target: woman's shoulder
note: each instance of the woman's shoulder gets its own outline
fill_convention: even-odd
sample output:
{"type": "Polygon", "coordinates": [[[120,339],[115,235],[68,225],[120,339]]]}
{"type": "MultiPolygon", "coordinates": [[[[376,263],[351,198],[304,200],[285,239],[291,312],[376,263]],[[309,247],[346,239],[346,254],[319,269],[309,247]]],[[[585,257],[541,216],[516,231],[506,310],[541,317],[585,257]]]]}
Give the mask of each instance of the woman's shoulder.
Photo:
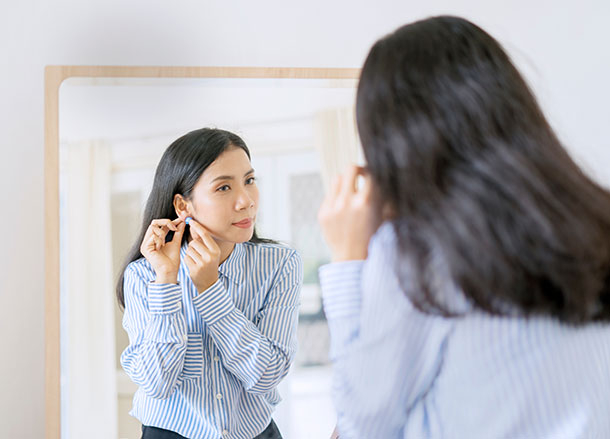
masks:
{"type": "Polygon", "coordinates": [[[396,234],[393,223],[389,221],[384,221],[379,227],[370,239],[368,250],[369,255],[379,253],[386,255],[386,256],[396,248],[397,242],[396,234]]]}
{"type": "Polygon", "coordinates": [[[124,275],[127,277],[131,277],[135,276],[145,281],[153,281],[155,278],[155,274],[154,270],[146,258],[142,257],[138,259],[129,263],[125,269],[124,275]]]}
{"type": "Polygon", "coordinates": [[[302,263],[301,257],[297,250],[284,243],[278,242],[244,242],[244,248],[247,254],[252,257],[252,260],[259,263],[263,260],[269,261],[273,265],[277,266],[289,263],[300,266],[302,263]]]}
{"type": "Polygon", "coordinates": [[[394,242],[396,239],[396,235],[394,225],[391,221],[384,221],[379,227],[375,233],[372,239],[388,242],[394,242]]]}

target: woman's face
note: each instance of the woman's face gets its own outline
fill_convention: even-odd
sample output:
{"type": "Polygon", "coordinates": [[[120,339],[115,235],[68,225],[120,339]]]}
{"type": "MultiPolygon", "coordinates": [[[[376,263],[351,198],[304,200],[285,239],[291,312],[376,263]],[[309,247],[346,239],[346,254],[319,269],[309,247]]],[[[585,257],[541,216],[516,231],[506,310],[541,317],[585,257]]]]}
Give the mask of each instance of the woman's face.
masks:
{"type": "Polygon", "coordinates": [[[191,217],[208,229],[217,241],[226,241],[234,243],[246,242],[252,237],[258,206],[259,194],[251,164],[244,150],[234,147],[226,150],[204,171],[194,187],[187,205],[191,217]]]}

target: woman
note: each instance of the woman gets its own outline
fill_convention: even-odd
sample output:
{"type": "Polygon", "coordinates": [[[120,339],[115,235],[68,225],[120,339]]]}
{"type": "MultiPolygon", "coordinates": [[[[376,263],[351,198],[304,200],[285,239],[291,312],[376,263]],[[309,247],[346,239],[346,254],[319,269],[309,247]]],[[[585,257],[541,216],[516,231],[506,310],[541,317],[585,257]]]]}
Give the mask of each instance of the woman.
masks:
{"type": "Polygon", "coordinates": [[[406,25],[375,43],[363,67],[357,95],[357,123],[368,167],[352,169],[340,178],[320,209],[319,218],[335,261],[320,270],[325,309],[331,332],[335,400],[340,438],[421,438],[426,437],[485,438],[610,437],[610,239],[610,193],[588,178],[571,160],[548,124],[530,90],[499,44],[480,28],[461,18],[441,16],[406,25]]]}
{"type": "Polygon", "coordinates": [[[143,424],[143,438],[282,438],[270,415],[280,399],[276,387],[287,373],[295,355],[299,296],[302,280],[302,264],[299,255],[292,249],[257,237],[254,230],[259,195],[248,149],[242,139],[233,133],[216,129],[201,129],[186,134],[169,146],[159,163],[144,215],[143,226],[117,287],[117,297],[125,312],[122,322],[131,342],[120,357],[123,368],[139,387],[134,397],[132,415],[143,424]]]}

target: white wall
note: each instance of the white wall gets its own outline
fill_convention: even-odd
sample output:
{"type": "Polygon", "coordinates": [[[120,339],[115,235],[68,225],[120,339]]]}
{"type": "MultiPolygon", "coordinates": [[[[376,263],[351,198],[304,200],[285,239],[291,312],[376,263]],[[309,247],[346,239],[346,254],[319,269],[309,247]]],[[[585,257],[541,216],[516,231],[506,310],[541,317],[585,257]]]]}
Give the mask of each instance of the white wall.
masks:
{"type": "Polygon", "coordinates": [[[610,177],[606,172],[610,159],[606,130],[609,120],[606,103],[610,101],[610,51],[606,48],[610,37],[610,4],[607,0],[557,1],[516,0],[512,1],[466,0],[391,1],[387,0],[352,1],[310,0],[306,1],[148,0],[3,0],[0,16],[0,125],[1,129],[0,216],[4,230],[0,258],[0,437],[38,439],[43,437],[44,412],[43,215],[43,69],[46,64],[312,66],[359,67],[371,44],[379,37],[406,21],[446,11],[473,19],[505,43],[527,75],[562,137],[569,142],[582,161],[608,184],[610,177]]]}

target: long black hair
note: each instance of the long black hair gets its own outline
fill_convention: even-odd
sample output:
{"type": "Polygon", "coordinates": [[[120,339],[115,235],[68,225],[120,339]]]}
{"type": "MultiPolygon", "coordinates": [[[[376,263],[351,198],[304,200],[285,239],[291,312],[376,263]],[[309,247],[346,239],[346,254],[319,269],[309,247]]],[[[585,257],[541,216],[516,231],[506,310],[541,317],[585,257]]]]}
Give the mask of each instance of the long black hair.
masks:
{"type": "MultiPolygon", "coordinates": [[[[190,199],[193,188],[204,171],[225,151],[230,148],[240,148],[245,152],[250,160],[250,153],[244,141],[237,135],[226,130],[207,128],[202,128],[188,133],[174,141],[165,151],[157,167],[151,192],[148,198],[143,216],[141,229],[138,237],[126,258],[116,285],[116,295],[120,306],[124,309],[124,297],[123,284],[125,268],[132,262],[143,257],[140,251],[140,247],[146,231],[153,219],[165,218],[175,220],[177,216],[173,203],[174,195],[179,193],[186,199],[190,199]]],[[[260,243],[264,242],[271,243],[276,241],[259,238],[255,229],[250,242],[260,243]]],[[[188,225],[181,242],[185,243],[188,236],[188,225]]],[[[166,242],[172,239],[174,233],[170,231],[166,237],[166,242]]]]}
{"type": "Polygon", "coordinates": [[[596,320],[610,320],[610,193],[585,175],[568,155],[543,114],[533,94],[499,43],[482,29],[461,17],[439,16],[406,25],[378,41],[368,55],[362,71],[357,94],[357,122],[367,164],[379,196],[377,202],[391,206],[396,215],[392,222],[398,241],[397,272],[407,294],[420,310],[445,315],[456,315],[443,282],[438,282],[438,254],[447,277],[473,307],[498,315],[548,315],[575,324],[596,320]]]}

